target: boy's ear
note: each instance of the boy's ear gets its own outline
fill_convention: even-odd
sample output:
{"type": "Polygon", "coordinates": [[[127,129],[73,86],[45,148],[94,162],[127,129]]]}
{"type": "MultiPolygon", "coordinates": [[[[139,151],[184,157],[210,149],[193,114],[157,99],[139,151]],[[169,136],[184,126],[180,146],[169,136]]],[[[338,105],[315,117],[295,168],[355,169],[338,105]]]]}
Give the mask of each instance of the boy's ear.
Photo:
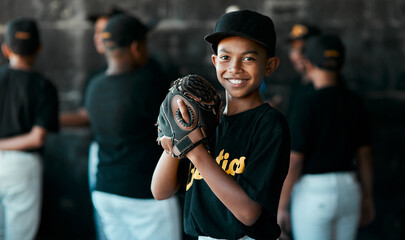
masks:
{"type": "Polygon", "coordinates": [[[270,57],[272,58],[268,58],[267,61],[266,67],[265,76],[268,76],[277,69],[278,65],[279,67],[280,59],[277,57],[270,57]]]}
{"type": "Polygon", "coordinates": [[[5,58],[9,59],[9,58],[11,51],[7,44],[3,43],[1,46],[1,49],[3,54],[5,58]]]}
{"type": "Polygon", "coordinates": [[[139,54],[140,50],[140,45],[138,41],[133,41],[130,46],[130,50],[132,54],[136,56],[137,55],[139,54]]]}
{"type": "Polygon", "coordinates": [[[216,67],[217,59],[217,55],[216,54],[212,54],[211,59],[214,66],[216,67]]]}

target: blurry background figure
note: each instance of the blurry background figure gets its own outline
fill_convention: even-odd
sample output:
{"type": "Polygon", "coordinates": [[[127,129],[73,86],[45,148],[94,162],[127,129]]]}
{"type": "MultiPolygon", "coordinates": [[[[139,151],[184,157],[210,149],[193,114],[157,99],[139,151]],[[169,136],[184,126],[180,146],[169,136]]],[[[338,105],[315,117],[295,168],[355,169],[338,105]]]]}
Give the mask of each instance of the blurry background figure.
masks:
{"type": "Polygon", "coordinates": [[[93,203],[101,218],[104,232],[109,240],[136,239],[177,240],[181,238],[181,230],[180,211],[176,196],[161,202],[153,199],[150,187],[153,172],[160,155],[160,146],[156,144],[157,132],[155,125],[160,105],[169,89],[169,81],[161,69],[160,65],[148,55],[147,36],[149,28],[134,17],[124,14],[119,14],[110,18],[102,34],[108,66],[105,72],[94,77],[88,88],[85,100],[85,106],[89,115],[91,129],[95,139],[99,146],[96,187],[92,194],[93,203]]]}
{"type": "Polygon", "coordinates": [[[26,18],[18,18],[7,23],[6,28],[5,41],[2,45],[2,53],[9,61],[9,65],[0,67],[0,239],[13,240],[31,240],[35,238],[40,221],[42,197],[42,184],[43,172],[42,153],[47,134],[58,130],[58,100],[56,88],[52,83],[34,70],[34,63],[41,48],[40,36],[35,20],[26,18]]]}
{"type": "MultiPolygon", "coordinates": [[[[83,100],[81,106],[76,111],[70,112],[62,112],[60,115],[60,121],[61,127],[84,127],[89,125],[88,113],[83,105],[86,91],[91,80],[96,76],[105,72],[107,68],[105,61],[102,65],[90,71],[85,80],[82,95],[83,100]]],[[[97,52],[104,58],[105,49],[102,40],[102,33],[107,24],[109,18],[115,15],[123,13],[123,11],[113,6],[108,6],[103,12],[91,13],[86,19],[93,24],[94,30],[93,41],[97,52]]],[[[92,141],[89,148],[88,167],[89,190],[91,194],[95,188],[96,183],[96,179],[98,159],[98,142],[92,141]]],[[[94,214],[94,219],[97,239],[105,239],[100,219],[95,208],[93,208],[94,214]]]]}
{"type": "MultiPolygon", "coordinates": [[[[96,50],[104,59],[104,53],[105,51],[102,40],[102,32],[107,24],[109,18],[113,16],[124,12],[118,8],[111,6],[113,7],[107,7],[103,12],[88,14],[87,20],[93,24],[94,30],[93,39],[96,50]]],[[[60,115],[60,122],[62,127],[77,126],[87,126],[89,123],[88,115],[84,107],[82,105],[77,111],[71,112],[65,112],[60,115]]],[[[107,68],[107,64],[105,63],[91,71],[90,71],[85,81],[83,93],[83,100],[88,85],[90,80],[95,76],[99,74],[104,72],[107,68]]]]}
{"type": "Polygon", "coordinates": [[[292,65],[298,76],[293,79],[290,91],[290,95],[288,103],[288,108],[286,114],[287,119],[291,125],[291,115],[295,106],[298,104],[301,98],[312,91],[313,87],[311,82],[308,78],[306,71],[305,64],[305,57],[302,51],[308,38],[320,34],[320,31],[317,27],[304,23],[294,24],[289,33],[288,40],[289,47],[288,54],[289,59],[292,65]]]}
{"type": "MultiPolygon", "coordinates": [[[[315,90],[303,97],[294,110],[291,127],[291,156],[289,172],[284,184],[280,202],[278,220],[284,232],[287,233],[291,230],[290,221],[294,240],[304,240],[308,239],[317,240],[352,240],[356,239],[358,225],[367,225],[375,218],[372,186],[373,180],[373,163],[370,144],[370,133],[367,114],[362,100],[343,85],[339,84],[340,78],[339,74],[343,66],[345,54],[345,49],[339,37],[332,35],[320,35],[309,39],[304,48],[306,76],[312,81],[315,90]]],[[[284,234],[283,239],[289,239],[284,234]]]]}

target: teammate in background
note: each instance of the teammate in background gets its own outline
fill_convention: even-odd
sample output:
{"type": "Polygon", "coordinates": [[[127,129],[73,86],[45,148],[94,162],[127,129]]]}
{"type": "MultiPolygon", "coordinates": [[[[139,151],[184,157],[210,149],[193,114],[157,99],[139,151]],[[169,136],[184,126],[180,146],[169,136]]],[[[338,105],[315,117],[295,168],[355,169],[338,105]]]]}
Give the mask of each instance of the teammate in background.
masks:
{"type": "Polygon", "coordinates": [[[156,130],[154,125],[158,115],[160,105],[166,94],[169,84],[157,63],[148,57],[147,44],[147,33],[149,29],[136,18],[122,14],[111,17],[102,34],[108,66],[107,71],[91,81],[86,94],[85,106],[89,115],[91,129],[99,146],[99,159],[96,188],[92,195],[93,203],[101,217],[104,231],[108,239],[152,239],[179,240],[181,235],[181,228],[179,208],[177,198],[171,198],[165,201],[158,201],[153,198],[150,188],[153,170],[159,157],[160,148],[156,143],[156,130]]]}
{"type": "Polygon", "coordinates": [[[291,124],[291,115],[296,105],[304,95],[313,91],[313,86],[306,73],[305,63],[305,58],[302,52],[303,47],[304,47],[307,40],[311,37],[320,34],[320,30],[316,27],[305,23],[300,23],[293,26],[290,32],[288,37],[289,51],[289,58],[292,65],[299,76],[293,79],[290,94],[286,116],[291,124]]]}
{"type": "MultiPolygon", "coordinates": [[[[115,7],[107,7],[104,12],[91,14],[86,18],[94,25],[94,30],[93,39],[96,50],[101,56],[104,56],[105,50],[102,41],[102,32],[107,24],[109,18],[115,15],[124,13],[121,10],[115,7]]],[[[60,123],[62,127],[88,126],[89,122],[88,115],[86,110],[84,106],[80,106],[77,111],[71,112],[65,112],[60,115],[60,123]]],[[[101,73],[105,72],[107,68],[107,64],[105,63],[89,72],[89,73],[85,81],[83,95],[84,100],[84,94],[91,79],[101,73]]]]}
{"type": "MultiPolygon", "coordinates": [[[[87,127],[89,124],[89,119],[87,111],[83,105],[84,105],[85,92],[91,80],[96,76],[106,71],[107,67],[107,63],[103,63],[102,65],[90,71],[86,78],[82,94],[83,100],[81,106],[76,111],[70,112],[64,112],[60,114],[59,119],[62,127],[87,127]]],[[[106,26],[109,18],[124,12],[115,7],[107,7],[104,12],[91,14],[86,18],[94,25],[94,30],[93,39],[96,50],[104,60],[104,54],[105,52],[102,40],[102,32],[106,26]]],[[[94,140],[90,145],[89,149],[88,172],[89,188],[90,194],[94,191],[96,183],[96,178],[98,159],[98,145],[94,140]]],[[[93,207],[95,225],[97,238],[100,240],[105,239],[101,222],[96,210],[93,207]]]]}
{"type": "MultiPolygon", "coordinates": [[[[260,97],[259,89],[264,77],[269,75],[278,67],[279,59],[274,55],[276,36],[272,20],[268,17],[249,10],[226,13],[218,20],[213,33],[205,37],[205,40],[212,44],[213,53],[212,61],[215,66],[218,80],[226,91],[226,104],[223,117],[217,129],[214,143],[209,152],[201,143],[185,155],[190,160],[173,158],[167,151],[163,152],[154,173],[151,188],[156,199],[168,199],[178,191],[185,192],[184,226],[186,233],[204,239],[277,239],[281,232],[276,219],[279,198],[283,182],[288,171],[290,144],[288,124],[282,115],[268,104],[264,103],[260,97]]],[[[179,102],[183,118],[187,120],[189,116],[183,102],[179,102]]]]}
{"type": "Polygon", "coordinates": [[[282,229],[287,232],[290,230],[290,215],[294,240],[326,240],[330,239],[345,240],[355,239],[358,224],[368,224],[374,217],[374,207],[372,193],[372,184],[373,172],[369,133],[365,107],[359,97],[355,95],[339,83],[339,74],[343,66],[345,51],[341,40],[336,35],[320,35],[309,39],[304,49],[305,58],[309,60],[304,62],[307,76],[312,82],[315,90],[296,106],[291,127],[291,133],[292,147],[290,169],[281,194],[278,218],[282,229]],[[356,176],[357,171],[360,181],[359,185],[356,176]]]}
{"type": "Polygon", "coordinates": [[[56,89],[52,83],[40,74],[34,71],[33,67],[37,55],[40,51],[41,47],[39,32],[35,20],[24,18],[18,18],[7,23],[5,37],[5,41],[2,45],[2,53],[9,61],[9,65],[0,67],[0,239],[9,239],[30,240],[35,238],[40,221],[42,190],[42,151],[48,132],[58,131],[58,99],[56,89]]]}

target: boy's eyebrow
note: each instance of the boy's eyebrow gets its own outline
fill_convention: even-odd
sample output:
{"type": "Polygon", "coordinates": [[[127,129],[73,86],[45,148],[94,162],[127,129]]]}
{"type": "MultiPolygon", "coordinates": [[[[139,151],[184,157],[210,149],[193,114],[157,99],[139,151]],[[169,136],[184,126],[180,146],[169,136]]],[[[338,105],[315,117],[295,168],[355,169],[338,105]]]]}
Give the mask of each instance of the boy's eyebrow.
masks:
{"type": "MultiPolygon", "coordinates": [[[[259,53],[255,50],[249,50],[241,53],[243,54],[241,55],[253,54],[258,55],[259,53]]],[[[230,53],[231,52],[225,49],[221,49],[217,52],[219,53],[222,52],[226,53],[230,53]]]]}

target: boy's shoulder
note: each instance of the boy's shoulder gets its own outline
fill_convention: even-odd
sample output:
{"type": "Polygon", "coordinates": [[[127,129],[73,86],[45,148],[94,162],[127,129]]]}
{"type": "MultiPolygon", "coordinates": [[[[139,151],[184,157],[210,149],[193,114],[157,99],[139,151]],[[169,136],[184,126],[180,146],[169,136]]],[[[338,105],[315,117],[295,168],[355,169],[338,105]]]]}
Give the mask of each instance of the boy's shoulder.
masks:
{"type": "Polygon", "coordinates": [[[262,104],[264,105],[263,110],[261,116],[263,122],[274,130],[281,130],[288,129],[288,124],[286,119],[284,115],[279,111],[268,104],[262,104]]]}

